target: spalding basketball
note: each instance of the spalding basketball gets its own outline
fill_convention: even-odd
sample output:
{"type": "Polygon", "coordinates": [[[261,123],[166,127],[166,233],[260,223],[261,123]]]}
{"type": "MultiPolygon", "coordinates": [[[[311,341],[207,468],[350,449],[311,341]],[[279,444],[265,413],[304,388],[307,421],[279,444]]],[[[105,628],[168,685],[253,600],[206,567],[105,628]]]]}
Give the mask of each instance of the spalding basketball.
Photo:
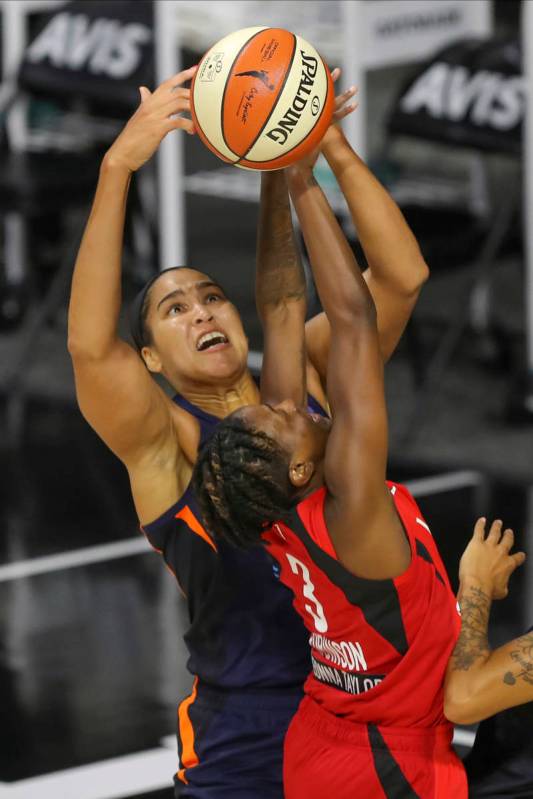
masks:
{"type": "Polygon", "coordinates": [[[270,170],[282,168],[300,159],[318,145],[331,121],[334,103],[334,91],[330,72],[315,48],[297,35],[280,28],[254,27],[234,32],[216,43],[201,60],[191,87],[192,116],[200,139],[223,161],[248,169],[270,170]]]}

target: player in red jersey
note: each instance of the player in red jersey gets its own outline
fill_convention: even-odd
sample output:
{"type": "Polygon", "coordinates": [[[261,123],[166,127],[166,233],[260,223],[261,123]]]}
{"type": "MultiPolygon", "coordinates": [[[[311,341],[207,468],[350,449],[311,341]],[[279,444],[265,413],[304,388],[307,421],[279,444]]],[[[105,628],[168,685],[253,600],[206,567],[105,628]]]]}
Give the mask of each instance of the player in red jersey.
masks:
{"type": "Polygon", "coordinates": [[[327,379],[332,422],[304,410],[305,394],[303,330],[301,341],[302,356],[280,374],[275,366],[283,352],[283,339],[266,330],[260,406],[242,408],[224,420],[202,450],[193,478],[205,522],[214,534],[245,548],[265,541],[278,564],[281,581],[293,589],[295,606],[310,632],[312,670],[306,682],[304,697],[285,739],[284,784],[287,799],[399,797],[426,799],[467,797],[465,770],[451,747],[452,727],[443,715],[443,683],[447,664],[461,625],[456,602],[432,536],[413,498],[399,485],[386,483],[387,425],[383,377],[383,359],[379,349],[375,307],[353,255],[308,165],[289,170],[289,186],[307,245],[320,298],[332,329],[327,379]]]}

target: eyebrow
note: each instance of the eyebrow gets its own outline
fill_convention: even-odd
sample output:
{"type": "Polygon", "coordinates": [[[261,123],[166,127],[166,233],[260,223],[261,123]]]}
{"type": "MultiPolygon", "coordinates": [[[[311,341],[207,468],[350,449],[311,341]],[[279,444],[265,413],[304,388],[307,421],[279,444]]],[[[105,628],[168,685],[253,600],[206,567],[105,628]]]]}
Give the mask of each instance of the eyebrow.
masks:
{"type": "MultiPolygon", "coordinates": [[[[160,307],[164,302],[176,296],[182,296],[186,293],[182,288],[177,288],[170,292],[161,299],[157,305],[157,311],[160,307]]],[[[218,284],[213,281],[205,280],[207,281],[200,281],[194,284],[192,288],[201,289],[211,287],[217,288],[223,292],[223,291],[219,284],[218,284]]]]}

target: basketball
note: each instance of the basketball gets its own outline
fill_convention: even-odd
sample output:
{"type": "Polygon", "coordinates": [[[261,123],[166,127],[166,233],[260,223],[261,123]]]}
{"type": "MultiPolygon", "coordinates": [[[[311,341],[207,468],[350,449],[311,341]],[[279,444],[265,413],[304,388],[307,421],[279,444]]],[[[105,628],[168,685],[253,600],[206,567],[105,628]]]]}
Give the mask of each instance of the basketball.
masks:
{"type": "Polygon", "coordinates": [[[317,146],[331,121],[334,103],[334,88],[329,69],[313,46],[297,35],[281,28],[253,27],[236,31],[217,42],[202,58],[191,86],[191,100],[192,116],[198,133],[204,144],[222,160],[239,167],[260,170],[271,170],[283,168],[300,159],[317,146]]]}

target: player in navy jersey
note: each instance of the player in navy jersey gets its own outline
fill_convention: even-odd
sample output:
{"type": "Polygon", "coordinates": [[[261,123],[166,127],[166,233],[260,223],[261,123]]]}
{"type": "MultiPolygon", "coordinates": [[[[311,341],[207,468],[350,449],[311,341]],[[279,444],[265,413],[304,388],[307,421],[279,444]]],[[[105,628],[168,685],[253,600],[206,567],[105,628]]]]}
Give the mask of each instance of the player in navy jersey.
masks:
{"type": "Polygon", "coordinates": [[[466,761],[470,796],[476,799],[499,799],[505,797],[529,799],[533,796],[533,738],[531,734],[533,722],[533,631],[529,630],[526,634],[492,651],[488,639],[488,625],[492,600],[504,598],[508,592],[508,582],[512,573],[525,559],[524,553],[511,553],[514,537],[511,530],[502,531],[502,521],[494,522],[485,538],[485,519],[479,519],[476,525],[473,536],[461,560],[459,575],[460,585],[458,597],[462,614],[461,632],[448,667],[445,689],[445,713],[451,721],[466,724],[482,721],[477,731],[474,747],[466,761]]]}
{"type": "MultiPolygon", "coordinates": [[[[146,285],[133,306],[134,349],[119,337],[121,248],[128,188],[133,173],[152,156],[165,134],[180,127],[192,133],[191,121],[175,113],[189,111],[189,91],[180,87],[195,71],[187,69],[152,92],[143,87],[141,105],[103,159],[95,200],[76,262],[69,314],[69,345],[75,372],[78,402],[85,417],[128,470],[134,502],[146,536],[172,570],[187,599],[190,623],[185,639],[190,654],[188,666],[195,678],[192,694],[181,703],[178,711],[180,766],[175,793],[188,799],[281,799],[282,742],[287,726],[300,700],[309,660],[305,629],[292,607],[292,595],[279,581],[263,548],[243,554],[207,534],[189,486],[198,447],[226,415],[240,406],[259,402],[259,389],[247,366],[247,342],[237,310],[215,280],[196,268],[171,268],[146,285]],[[149,373],[162,374],[177,393],[171,401],[149,373]]],[[[365,276],[378,308],[380,344],[385,359],[393,352],[428,272],[417,245],[394,202],[338,131],[333,131],[322,147],[345,195],[370,265],[365,276]]],[[[298,302],[306,287],[294,244],[287,190],[282,174],[263,175],[258,241],[257,302],[262,319],[282,320],[289,327],[303,324],[298,302]]],[[[306,323],[306,367],[310,409],[318,414],[327,403],[324,389],[331,328],[323,313],[306,323]]],[[[353,93],[350,89],[337,99],[337,116],[345,114],[353,93]]]]}
{"type": "MultiPolygon", "coordinates": [[[[319,296],[332,328],[327,378],[332,421],[307,410],[303,359],[294,357],[281,378],[276,365],[299,349],[293,341],[289,351],[267,331],[261,385],[262,404],[239,409],[221,422],[199,455],[192,480],[206,526],[216,541],[225,540],[242,550],[264,543],[279,566],[281,581],[293,590],[295,607],[308,627],[312,669],[304,687],[306,694],[287,732],[284,753],[284,788],[287,799],[351,799],[355,796],[415,799],[466,798],[467,792],[465,772],[451,745],[452,727],[443,713],[443,688],[447,664],[459,633],[460,619],[455,598],[431,533],[416,504],[405,488],[386,481],[387,429],[382,356],[380,352],[374,304],[356,261],[307,162],[288,170],[290,191],[307,245],[319,296]]],[[[304,348],[303,326],[299,327],[297,343],[304,348]]]]}

